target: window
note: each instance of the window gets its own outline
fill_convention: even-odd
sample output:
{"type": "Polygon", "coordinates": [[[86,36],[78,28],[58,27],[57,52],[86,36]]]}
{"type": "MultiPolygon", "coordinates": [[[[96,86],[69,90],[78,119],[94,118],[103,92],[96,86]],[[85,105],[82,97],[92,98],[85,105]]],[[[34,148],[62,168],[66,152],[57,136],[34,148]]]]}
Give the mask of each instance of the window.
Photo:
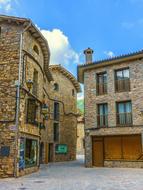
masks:
{"type": "Polygon", "coordinates": [[[76,90],[72,89],[72,96],[75,96],[75,91],[76,90]]]}
{"type": "Polygon", "coordinates": [[[59,123],[54,123],[54,130],[53,128],[54,132],[54,142],[58,142],[59,140],[59,123]]]}
{"type": "Polygon", "coordinates": [[[32,92],[36,97],[38,93],[38,73],[34,68],[33,79],[33,90],[32,92]]]}
{"type": "Polygon", "coordinates": [[[129,77],[130,79],[129,74],[129,69],[128,68],[124,69],[115,71],[115,91],[117,92],[130,91],[130,81],[129,77]]]}
{"type": "Polygon", "coordinates": [[[54,89],[55,91],[59,91],[59,85],[56,83],[54,83],[54,89]]]}
{"type": "Polygon", "coordinates": [[[97,107],[98,111],[97,120],[97,126],[100,127],[107,127],[108,125],[108,106],[105,102],[105,104],[99,104],[97,107]]]}
{"type": "Polygon", "coordinates": [[[97,95],[102,95],[107,94],[107,73],[105,72],[103,73],[97,74],[97,95]]]}
{"type": "Polygon", "coordinates": [[[54,102],[54,120],[59,121],[59,103],[58,102],[54,102]]]}
{"type": "Polygon", "coordinates": [[[2,30],[1,32],[1,26],[0,29],[0,36],[1,38],[1,34],[2,30]]]}
{"type": "Polygon", "coordinates": [[[37,108],[36,101],[34,99],[30,99],[28,100],[27,111],[27,123],[34,124],[36,124],[37,126],[36,120],[36,116],[37,108]]]}
{"type": "Polygon", "coordinates": [[[38,144],[36,140],[28,139],[26,139],[25,146],[25,163],[26,167],[33,166],[37,164],[37,146],[38,144]]]}
{"type": "Polygon", "coordinates": [[[39,50],[37,46],[38,45],[34,45],[33,49],[35,53],[39,55],[39,50]]]}
{"type": "Polygon", "coordinates": [[[120,125],[131,125],[132,123],[132,108],[131,101],[126,101],[128,102],[118,102],[117,105],[117,124],[120,125]]]}

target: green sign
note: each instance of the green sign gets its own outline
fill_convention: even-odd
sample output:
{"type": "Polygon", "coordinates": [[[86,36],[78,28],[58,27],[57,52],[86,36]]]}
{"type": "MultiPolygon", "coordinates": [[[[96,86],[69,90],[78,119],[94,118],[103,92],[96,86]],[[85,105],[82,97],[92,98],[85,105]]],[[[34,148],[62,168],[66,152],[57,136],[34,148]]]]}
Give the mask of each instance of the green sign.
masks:
{"type": "Polygon", "coordinates": [[[55,148],[56,155],[57,154],[66,154],[68,150],[68,148],[66,144],[57,144],[55,148]]]}

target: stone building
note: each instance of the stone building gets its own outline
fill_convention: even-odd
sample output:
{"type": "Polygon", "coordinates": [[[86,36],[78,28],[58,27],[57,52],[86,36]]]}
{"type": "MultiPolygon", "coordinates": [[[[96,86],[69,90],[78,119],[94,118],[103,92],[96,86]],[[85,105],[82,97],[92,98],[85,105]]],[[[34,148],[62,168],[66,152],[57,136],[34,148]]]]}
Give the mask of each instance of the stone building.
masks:
{"type": "Polygon", "coordinates": [[[85,163],[86,167],[98,166],[103,167],[143,167],[143,97],[143,51],[141,51],[100,61],[94,62],[92,60],[93,51],[89,48],[83,52],[86,54],[86,64],[78,66],[78,81],[84,84],[85,96],[85,163]]]}
{"type": "MultiPolygon", "coordinates": [[[[50,72],[52,75],[54,81],[48,92],[48,99],[49,111],[47,125],[46,129],[41,131],[41,162],[44,163],[52,162],[65,161],[75,160],[76,158],[76,154],[77,132],[77,93],[81,91],[79,83],[77,81],[73,75],[60,65],[50,65],[49,68],[50,72]]],[[[48,85],[45,86],[48,87],[48,85]]]]}
{"type": "Polygon", "coordinates": [[[79,116],[77,120],[77,155],[84,155],[84,117],[83,116],[79,116]]]}
{"type": "Polygon", "coordinates": [[[39,164],[39,148],[41,129],[48,124],[45,115],[47,99],[45,85],[50,86],[50,81],[52,81],[52,76],[48,70],[49,65],[50,51],[47,42],[38,29],[34,25],[31,20],[22,18],[12,17],[0,15],[0,177],[6,177],[19,176],[36,171],[38,170],[39,164]]]}

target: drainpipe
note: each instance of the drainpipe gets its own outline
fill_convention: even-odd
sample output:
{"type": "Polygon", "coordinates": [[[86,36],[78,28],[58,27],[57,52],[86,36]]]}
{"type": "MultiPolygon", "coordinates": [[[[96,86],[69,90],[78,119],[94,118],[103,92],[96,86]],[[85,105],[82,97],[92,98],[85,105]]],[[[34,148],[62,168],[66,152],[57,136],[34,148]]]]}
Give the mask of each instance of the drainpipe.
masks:
{"type": "Polygon", "coordinates": [[[20,42],[19,57],[19,61],[18,76],[18,81],[16,83],[16,119],[15,126],[16,130],[15,139],[15,147],[16,153],[14,163],[14,177],[16,177],[17,179],[18,175],[18,150],[19,146],[18,148],[19,131],[19,120],[20,104],[20,94],[21,78],[21,72],[22,62],[22,58],[23,42],[23,35],[26,30],[31,26],[31,20],[29,24],[20,34],[20,42]]]}

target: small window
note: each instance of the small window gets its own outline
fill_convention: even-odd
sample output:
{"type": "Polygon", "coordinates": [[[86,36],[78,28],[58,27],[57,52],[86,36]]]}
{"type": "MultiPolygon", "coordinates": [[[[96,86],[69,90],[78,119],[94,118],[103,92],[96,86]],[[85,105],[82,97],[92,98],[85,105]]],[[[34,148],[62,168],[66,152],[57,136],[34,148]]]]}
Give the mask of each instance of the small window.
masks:
{"type": "Polygon", "coordinates": [[[131,101],[126,101],[128,102],[118,102],[116,103],[117,113],[117,124],[120,125],[132,125],[132,105],[131,101]]]}
{"type": "Polygon", "coordinates": [[[59,123],[54,123],[54,130],[53,128],[54,134],[53,133],[54,136],[54,142],[58,142],[59,140],[59,123]]]}
{"type": "Polygon", "coordinates": [[[75,96],[75,91],[76,90],[72,89],[72,96],[75,96]]]}
{"type": "Polygon", "coordinates": [[[107,94],[107,73],[105,72],[103,73],[101,73],[97,74],[97,85],[96,83],[97,87],[97,95],[102,95],[107,94]]]}
{"type": "Polygon", "coordinates": [[[54,120],[59,121],[59,116],[60,112],[59,114],[60,110],[60,106],[58,102],[54,102],[54,120]]]}
{"type": "Polygon", "coordinates": [[[38,70],[37,72],[34,68],[33,79],[33,92],[32,92],[36,97],[38,94],[38,70]]]}
{"type": "Polygon", "coordinates": [[[55,91],[59,91],[59,86],[56,82],[54,85],[54,89],[55,91]]]}
{"type": "Polygon", "coordinates": [[[125,68],[125,69],[116,70],[115,73],[115,91],[117,92],[121,92],[130,91],[130,77],[129,68],[125,68]]]}
{"type": "Polygon", "coordinates": [[[37,46],[38,45],[34,45],[33,49],[35,53],[39,55],[39,50],[37,46]]]}
{"type": "Polygon", "coordinates": [[[27,112],[27,123],[35,125],[37,125],[36,120],[37,106],[35,100],[31,99],[28,99],[27,112]]]}
{"type": "Polygon", "coordinates": [[[108,106],[105,102],[105,104],[99,104],[97,108],[98,108],[97,123],[98,127],[107,127],[108,125],[108,106]]]}

